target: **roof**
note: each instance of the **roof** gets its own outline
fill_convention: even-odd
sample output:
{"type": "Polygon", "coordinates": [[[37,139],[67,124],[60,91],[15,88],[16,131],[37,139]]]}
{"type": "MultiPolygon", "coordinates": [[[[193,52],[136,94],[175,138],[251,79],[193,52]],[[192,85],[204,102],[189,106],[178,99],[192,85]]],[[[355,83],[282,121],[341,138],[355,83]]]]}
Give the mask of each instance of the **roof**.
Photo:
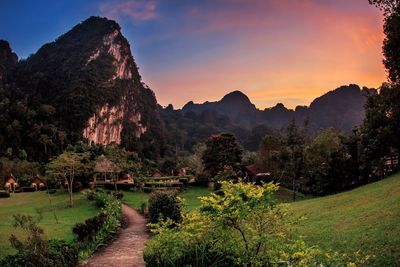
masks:
{"type": "Polygon", "coordinates": [[[262,166],[256,164],[252,164],[244,167],[246,172],[252,175],[257,176],[269,176],[270,174],[270,173],[267,169],[262,166]]]}
{"type": "Polygon", "coordinates": [[[45,185],[46,181],[40,177],[39,176],[38,174],[37,176],[32,179],[31,182],[35,182],[33,181],[37,180],[41,183],[44,183],[45,185]]]}
{"type": "Polygon", "coordinates": [[[103,155],[99,157],[99,158],[96,162],[96,164],[94,170],[95,172],[102,173],[118,173],[122,171],[117,165],[108,159],[103,155]]]}

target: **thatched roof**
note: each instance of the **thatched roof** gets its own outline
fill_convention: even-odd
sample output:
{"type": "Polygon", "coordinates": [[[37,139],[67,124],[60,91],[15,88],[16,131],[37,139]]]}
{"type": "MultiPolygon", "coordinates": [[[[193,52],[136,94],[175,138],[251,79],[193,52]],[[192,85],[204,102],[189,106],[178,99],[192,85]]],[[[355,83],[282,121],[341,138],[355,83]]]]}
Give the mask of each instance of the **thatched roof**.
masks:
{"type": "Polygon", "coordinates": [[[118,173],[122,171],[117,165],[108,159],[104,156],[100,156],[96,163],[94,170],[95,172],[100,173],[118,173]]]}
{"type": "Polygon", "coordinates": [[[252,164],[244,167],[245,168],[245,172],[250,175],[255,176],[269,176],[270,174],[270,173],[267,169],[262,166],[260,166],[256,164],[252,164]]]}

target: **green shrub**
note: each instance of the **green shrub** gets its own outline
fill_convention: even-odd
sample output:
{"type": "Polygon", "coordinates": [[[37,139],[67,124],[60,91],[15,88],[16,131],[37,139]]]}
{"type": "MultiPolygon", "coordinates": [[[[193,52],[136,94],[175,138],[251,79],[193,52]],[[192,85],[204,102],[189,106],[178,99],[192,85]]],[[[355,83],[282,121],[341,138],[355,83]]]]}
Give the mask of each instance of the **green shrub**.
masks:
{"type": "Polygon", "coordinates": [[[65,241],[57,240],[49,240],[48,243],[48,249],[47,256],[49,264],[48,266],[58,266],[63,267],[76,266],[78,263],[78,258],[79,252],[76,246],[70,244],[65,241]]]}
{"type": "Polygon", "coordinates": [[[31,216],[19,215],[14,215],[14,226],[21,229],[25,232],[26,238],[23,240],[18,239],[15,235],[11,235],[10,239],[11,245],[19,252],[15,255],[11,255],[7,256],[0,261],[0,266],[9,267],[33,267],[37,266],[46,267],[58,266],[63,267],[76,266],[78,263],[78,251],[76,247],[64,241],[52,240],[47,241],[43,236],[43,231],[33,220],[31,216]]]}
{"type": "Polygon", "coordinates": [[[23,187],[21,188],[23,192],[35,192],[36,190],[36,188],[34,187],[23,187]]]}
{"type": "Polygon", "coordinates": [[[97,206],[101,208],[100,214],[86,221],[82,224],[78,224],[75,226],[73,231],[76,237],[77,245],[79,252],[79,257],[82,259],[86,259],[95,252],[97,248],[103,245],[115,234],[116,234],[122,222],[122,208],[120,200],[116,199],[112,194],[94,192],[94,199],[97,206]]]}
{"type": "Polygon", "coordinates": [[[354,266],[352,260],[361,266],[365,266],[365,259],[343,255],[338,253],[324,252],[315,247],[308,247],[292,230],[293,221],[289,216],[284,206],[274,204],[273,193],[277,190],[277,186],[271,183],[260,186],[253,184],[222,182],[222,195],[211,194],[207,197],[201,197],[201,209],[184,214],[180,223],[176,223],[171,220],[162,221],[151,225],[154,236],[146,246],[144,252],[144,258],[148,266],[347,266],[354,266]]]}
{"type": "Polygon", "coordinates": [[[9,198],[10,197],[10,193],[8,192],[0,192],[0,198],[9,198]]]}
{"type": "Polygon", "coordinates": [[[119,200],[123,199],[124,195],[122,191],[114,191],[112,194],[115,198],[119,200]]]}
{"type": "Polygon", "coordinates": [[[95,196],[96,192],[89,190],[86,194],[87,200],[91,201],[95,200],[95,196]]]}
{"type": "Polygon", "coordinates": [[[149,199],[149,219],[151,223],[155,223],[161,219],[170,219],[176,223],[181,220],[181,210],[180,201],[178,197],[178,192],[174,190],[168,191],[157,191],[150,194],[149,199]]]}
{"type": "Polygon", "coordinates": [[[100,213],[96,216],[88,219],[83,223],[79,223],[74,226],[72,230],[73,232],[76,236],[77,241],[82,242],[85,240],[92,240],[93,238],[97,233],[103,226],[107,218],[106,214],[102,213],[100,213]]]}

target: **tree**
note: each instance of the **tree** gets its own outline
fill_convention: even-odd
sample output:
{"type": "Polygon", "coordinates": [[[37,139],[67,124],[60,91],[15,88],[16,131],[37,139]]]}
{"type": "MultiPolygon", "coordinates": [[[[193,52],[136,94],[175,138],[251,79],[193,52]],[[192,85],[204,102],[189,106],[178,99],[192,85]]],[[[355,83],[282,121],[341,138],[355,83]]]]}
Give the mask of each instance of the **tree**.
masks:
{"type": "Polygon", "coordinates": [[[300,130],[295,123],[293,119],[287,127],[286,132],[286,136],[285,140],[287,161],[286,171],[289,175],[292,180],[293,197],[293,201],[295,201],[296,197],[297,184],[301,177],[303,173],[304,167],[304,156],[305,144],[306,140],[305,137],[305,133],[300,130]]]}
{"type": "Polygon", "coordinates": [[[400,31],[400,1],[396,0],[369,0],[370,3],[375,5],[384,11],[384,28],[385,38],[383,44],[383,61],[388,73],[388,82],[383,84],[380,89],[378,94],[369,96],[365,108],[365,118],[360,129],[360,155],[362,174],[364,178],[369,180],[371,176],[379,177],[387,174],[388,172],[397,170],[400,167],[398,162],[400,149],[400,142],[398,138],[400,131],[400,31]]]}
{"type": "Polygon", "coordinates": [[[306,147],[305,154],[305,172],[306,186],[308,191],[313,194],[320,195],[340,192],[347,184],[347,180],[348,176],[347,171],[347,161],[350,156],[347,152],[347,149],[343,143],[344,136],[343,136],[337,131],[333,129],[325,129],[306,147]]]}
{"type": "Polygon", "coordinates": [[[230,166],[236,171],[240,169],[240,165],[242,158],[242,149],[237,142],[235,137],[231,134],[227,133],[212,135],[206,142],[206,148],[202,156],[202,159],[206,172],[207,170],[212,177],[216,176],[220,172],[224,171],[225,166],[230,166]]]}
{"type": "Polygon", "coordinates": [[[258,163],[264,166],[271,172],[273,177],[277,177],[282,166],[281,165],[280,155],[282,148],[282,141],[281,136],[274,134],[266,134],[262,139],[259,145],[258,154],[257,152],[258,159],[258,163]]]}
{"type": "Polygon", "coordinates": [[[66,151],[48,164],[47,163],[46,174],[51,178],[60,180],[66,184],[69,195],[70,207],[73,207],[73,187],[75,180],[76,176],[82,176],[90,172],[92,168],[91,164],[88,164],[90,156],[89,152],[78,153],[74,152],[66,151]]]}

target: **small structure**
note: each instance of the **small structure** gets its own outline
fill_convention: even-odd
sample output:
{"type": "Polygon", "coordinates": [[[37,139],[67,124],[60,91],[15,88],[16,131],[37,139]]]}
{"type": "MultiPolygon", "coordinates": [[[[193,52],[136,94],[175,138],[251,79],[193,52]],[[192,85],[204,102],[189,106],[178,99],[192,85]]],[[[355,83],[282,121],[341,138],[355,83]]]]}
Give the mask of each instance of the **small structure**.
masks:
{"type": "Polygon", "coordinates": [[[42,190],[46,188],[46,181],[43,179],[38,175],[36,177],[31,180],[31,187],[33,187],[37,190],[42,190]]]}
{"type": "Polygon", "coordinates": [[[9,192],[14,192],[19,186],[19,185],[16,181],[15,177],[11,174],[6,180],[6,181],[3,188],[5,188],[3,189],[9,192]]]}
{"type": "Polygon", "coordinates": [[[131,186],[135,183],[133,179],[128,173],[120,175],[122,170],[114,163],[102,155],[97,161],[94,170],[95,173],[93,182],[94,186],[104,186],[113,185],[115,190],[117,190],[119,185],[127,185],[131,186]]]}
{"type": "Polygon", "coordinates": [[[153,174],[152,177],[162,177],[163,175],[161,171],[157,169],[156,169],[153,174]]]}
{"type": "Polygon", "coordinates": [[[183,167],[179,169],[178,168],[177,175],[178,176],[185,176],[187,175],[188,167],[183,167]]]}
{"type": "Polygon", "coordinates": [[[271,173],[267,170],[261,166],[256,164],[252,164],[252,165],[245,166],[243,169],[243,171],[249,179],[250,181],[258,183],[263,182],[268,182],[272,180],[271,173]]]}

